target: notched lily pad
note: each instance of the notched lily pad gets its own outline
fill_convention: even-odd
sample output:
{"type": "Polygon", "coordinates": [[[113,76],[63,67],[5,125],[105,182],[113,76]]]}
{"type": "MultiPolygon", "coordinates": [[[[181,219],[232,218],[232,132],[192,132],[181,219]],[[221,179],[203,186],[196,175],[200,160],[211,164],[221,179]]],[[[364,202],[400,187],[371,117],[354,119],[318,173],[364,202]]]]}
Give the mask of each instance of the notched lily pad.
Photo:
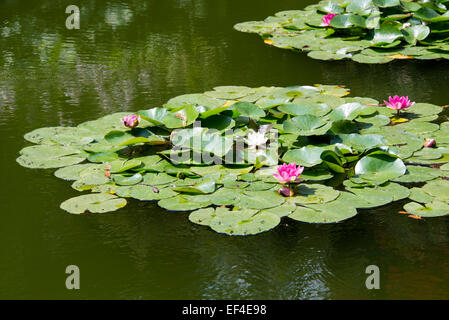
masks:
{"type": "Polygon", "coordinates": [[[82,162],[86,159],[87,155],[81,150],[69,147],[54,145],[39,145],[27,147],[21,150],[21,156],[17,158],[17,162],[24,167],[45,169],[48,168],[58,168],[73,165],[82,162]]]}
{"type": "Polygon", "coordinates": [[[83,195],[69,199],[65,201],[61,204],[61,209],[73,214],[82,214],[90,212],[93,213],[102,213],[114,211],[120,209],[126,205],[127,201],[114,195],[105,193],[95,193],[93,194],[83,195]]]}

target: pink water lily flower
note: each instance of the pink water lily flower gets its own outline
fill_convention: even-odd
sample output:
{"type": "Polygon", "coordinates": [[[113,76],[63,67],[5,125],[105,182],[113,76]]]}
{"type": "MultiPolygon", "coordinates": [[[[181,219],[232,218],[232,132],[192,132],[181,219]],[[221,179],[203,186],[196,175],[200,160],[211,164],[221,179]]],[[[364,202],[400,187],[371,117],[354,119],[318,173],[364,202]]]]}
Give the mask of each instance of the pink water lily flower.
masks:
{"type": "Polygon", "coordinates": [[[396,95],[393,97],[389,96],[388,101],[388,102],[384,100],[384,102],[388,108],[395,110],[399,110],[411,107],[415,102],[410,101],[408,97],[409,96],[402,96],[400,97],[396,95]]]}
{"type": "Polygon", "coordinates": [[[330,13],[326,15],[322,18],[323,23],[320,25],[325,26],[330,26],[330,23],[331,21],[337,14],[330,13]]]}
{"type": "Polygon", "coordinates": [[[296,167],[296,163],[292,163],[288,164],[284,164],[280,166],[277,167],[277,172],[272,175],[282,184],[298,181],[299,176],[301,175],[305,167],[297,166],[296,167]]]}
{"type": "Polygon", "coordinates": [[[136,127],[139,123],[141,119],[140,116],[134,115],[130,115],[128,116],[127,116],[122,119],[121,120],[122,124],[126,127],[131,128],[131,129],[136,127]]]}
{"type": "Polygon", "coordinates": [[[425,138],[424,147],[434,147],[436,143],[435,139],[425,138]]]}

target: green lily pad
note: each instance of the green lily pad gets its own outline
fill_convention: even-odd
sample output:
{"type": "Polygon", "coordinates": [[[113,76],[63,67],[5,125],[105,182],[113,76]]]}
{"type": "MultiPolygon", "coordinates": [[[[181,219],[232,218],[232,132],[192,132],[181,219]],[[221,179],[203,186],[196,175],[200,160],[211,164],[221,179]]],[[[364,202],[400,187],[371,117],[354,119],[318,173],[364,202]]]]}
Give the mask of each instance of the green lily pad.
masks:
{"type": "Polygon", "coordinates": [[[258,119],[265,116],[265,112],[258,106],[254,104],[247,102],[238,102],[233,105],[233,106],[240,116],[245,116],[251,118],[258,119]]]}
{"type": "Polygon", "coordinates": [[[284,122],[283,127],[284,132],[289,133],[293,133],[298,134],[304,136],[317,135],[321,135],[325,133],[331,127],[331,123],[327,123],[322,119],[318,117],[311,115],[305,115],[301,116],[298,116],[284,122]]]}
{"type": "Polygon", "coordinates": [[[246,191],[236,199],[235,206],[246,209],[257,209],[257,210],[270,208],[278,206],[285,202],[285,198],[281,196],[275,191],[246,191]]]}
{"type": "Polygon", "coordinates": [[[393,181],[404,183],[412,183],[423,182],[435,179],[439,175],[437,170],[428,167],[416,166],[407,166],[406,169],[407,170],[405,174],[399,177],[393,179],[393,181]]]}
{"type": "Polygon", "coordinates": [[[115,175],[113,176],[113,180],[116,184],[124,186],[127,186],[134,185],[142,181],[143,178],[141,174],[139,173],[137,173],[131,176],[117,175],[115,175]]]}
{"type": "Polygon", "coordinates": [[[24,167],[45,169],[48,168],[57,168],[69,166],[80,163],[86,159],[87,155],[78,149],[63,146],[53,145],[39,145],[27,147],[21,150],[21,156],[17,158],[17,162],[24,167]]]}
{"type": "Polygon", "coordinates": [[[417,188],[415,187],[410,189],[410,193],[409,198],[410,199],[417,202],[424,203],[428,203],[433,201],[434,197],[433,197],[420,188],[417,188]]]}
{"type": "Polygon", "coordinates": [[[424,206],[415,202],[407,203],[409,204],[404,205],[404,210],[414,215],[422,217],[437,217],[444,216],[449,214],[449,204],[445,202],[439,201],[432,201],[434,202],[424,204],[426,205],[424,206]]]}
{"type": "Polygon", "coordinates": [[[157,173],[159,174],[153,173],[147,173],[143,175],[143,179],[141,183],[141,184],[153,186],[164,185],[174,182],[178,180],[176,177],[169,175],[165,173],[157,173]]]}
{"type": "Polygon", "coordinates": [[[325,204],[318,205],[313,208],[308,207],[304,207],[298,206],[294,212],[288,215],[289,218],[299,221],[303,222],[312,223],[334,223],[339,222],[353,217],[357,214],[357,210],[354,207],[340,203],[332,204],[334,203],[327,203],[325,204]]]}
{"type": "Polygon", "coordinates": [[[158,200],[175,197],[178,193],[174,191],[170,188],[160,188],[137,184],[139,185],[134,185],[130,187],[129,192],[129,196],[136,199],[144,201],[158,200]]]}
{"type": "Polygon", "coordinates": [[[335,200],[339,195],[339,191],[330,187],[324,185],[318,184],[300,184],[295,190],[295,195],[288,198],[288,202],[293,203],[300,205],[323,203],[329,202],[335,200]]]}
{"type": "Polygon", "coordinates": [[[83,195],[69,199],[65,201],[61,204],[61,209],[62,209],[72,214],[83,214],[88,212],[95,213],[102,213],[114,211],[125,206],[127,201],[114,195],[102,193],[94,193],[96,194],[83,195]]]}
{"type": "Polygon", "coordinates": [[[174,188],[173,190],[182,193],[204,194],[206,194],[214,192],[216,188],[215,182],[210,180],[204,180],[197,184],[191,186],[179,187],[174,188]]]}
{"type": "Polygon", "coordinates": [[[311,146],[306,146],[299,149],[292,149],[287,151],[281,159],[285,162],[291,163],[293,162],[299,165],[306,167],[312,167],[319,164],[323,162],[321,155],[325,150],[324,148],[311,146]]]}
{"type": "Polygon", "coordinates": [[[165,199],[163,199],[158,202],[158,206],[159,206],[166,209],[170,211],[190,211],[209,206],[211,203],[206,201],[204,202],[199,202],[193,201],[186,196],[184,195],[178,195],[176,196],[171,198],[165,199]]]}
{"type": "Polygon", "coordinates": [[[85,145],[93,141],[95,139],[100,137],[93,132],[87,129],[74,127],[46,127],[44,128],[40,128],[27,133],[24,137],[26,140],[36,144],[46,144],[53,145],[51,144],[70,145],[85,145]]]}
{"type": "Polygon", "coordinates": [[[192,105],[188,105],[183,108],[179,110],[167,114],[163,119],[163,124],[168,128],[179,128],[186,127],[194,122],[198,118],[199,114],[195,107],[191,106],[192,105]]]}
{"type": "Polygon", "coordinates": [[[449,181],[440,179],[436,179],[438,180],[433,180],[426,183],[427,184],[422,187],[422,190],[435,197],[442,200],[449,200],[449,181]]]}
{"type": "Polygon", "coordinates": [[[80,173],[82,170],[96,166],[97,165],[90,163],[86,163],[88,164],[77,164],[65,167],[59,169],[54,173],[56,177],[57,177],[64,180],[76,180],[80,178],[80,173]]]}
{"type": "Polygon", "coordinates": [[[210,222],[210,226],[214,231],[231,235],[248,235],[257,234],[271,229],[277,226],[280,222],[280,217],[274,214],[267,212],[257,212],[254,210],[237,210],[235,211],[223,211],[215,215],[210,222]]]}
{"type": "Polygon", "coordinates": [[[371,154],[362,158],[357,163],[355,167],[355,174],[361,178],[370,181],[377,182],[394,179],[404,175],[406,171],[406,167],[402,160],[391,155],[384,153],[378,154],[371,154]]]}
{"type": "Polygon", "coordinates": [[[211,221],[215,216],[215,208],[204,208],[191,212],[189,215],[189,220],[194,223],[202,225],[209,226],[211,222],[211,221]]]}
{"type": "Polygon", "coordinates": [[[373,208],[385,205],[393,201],[393,195],[387,191],[377,188],[373,187],[359,188],[352,188],[346,187],[346,190],[352,193],[358,197],[358,198],[366,203],[364,206],[359,206],[359,208],[373,208]]]}

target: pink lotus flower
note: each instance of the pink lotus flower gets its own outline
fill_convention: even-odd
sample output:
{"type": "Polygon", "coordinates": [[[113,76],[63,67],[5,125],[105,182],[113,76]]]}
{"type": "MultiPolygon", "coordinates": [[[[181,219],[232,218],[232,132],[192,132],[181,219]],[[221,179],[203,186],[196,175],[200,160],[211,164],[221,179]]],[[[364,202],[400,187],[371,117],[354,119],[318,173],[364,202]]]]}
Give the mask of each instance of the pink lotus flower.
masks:
{"type": "Polygon", "coordinates": [[[406,97],[402,96],[400,97],[396,95],[393,97],[390,96],[388,99],[388,102],[384,100],[384,102],[388,108],[395,110],[399,110],[411,107],[415,102],[411,102],[408,97],[407,95],[406,97]]]}
{"type": "Polygon", "coordinates": [[[434,147],[436,143],[437,142],[433,139],[425,138],[424,147],[434,147]]]}
{"type": "Polygon", "coordinates": [[[131,129],[136,127],[139,123],[141,119],[140,120],[140,116],[134,115],[131,115],[127,116],[122,119],[121,120],[122,124],[126,127],[131,128],[131,129]]]}
{"type": "Polygon", "coordinates": [[[303,173],[304,167],[298,166],[297,168],[296,163],[292,163],[290,164],[284,164],[280,166],[276,167],[278,172],[273,174],[274,177],[282,184],[298,181],[298,177],[303,173]]]}
{"type": "Polygon", "coordinates": [[[330,23],[332,19],[336,16],[336,14],[330,13],[326,15],[322,18],[323,23],[320,25],[325,26],[330,26],[330,23]]]}

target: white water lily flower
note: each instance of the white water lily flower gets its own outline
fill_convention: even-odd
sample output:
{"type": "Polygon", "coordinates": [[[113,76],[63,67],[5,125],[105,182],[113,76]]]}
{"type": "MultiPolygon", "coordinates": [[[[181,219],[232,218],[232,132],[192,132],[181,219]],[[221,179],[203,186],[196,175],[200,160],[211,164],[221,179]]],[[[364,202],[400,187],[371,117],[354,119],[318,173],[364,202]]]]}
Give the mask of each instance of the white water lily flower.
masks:
{"type": "Polygon", "coordinates": [[[402,29],[404,29],[409,27],[412,25],[409,23],[404,23],[401,28],[402,29]]]}
{"type": "Polygon", "coordinates": [[[340,50],[336,51],[336,54],[343,55],[347,57],[352,57],[352,54],[351,54],[347,52],[348,48],[341,48],[343,49],[338,49],[340,50]]]}
{"type": "Polygon", "coordinates": [[[256,147],[265,145],[268,139],[263,133],[255,132],[253,132],[248,134],[247,139],[244,139],[245,143],[247,144],[250,149],[255,149],[256,147]]]}

